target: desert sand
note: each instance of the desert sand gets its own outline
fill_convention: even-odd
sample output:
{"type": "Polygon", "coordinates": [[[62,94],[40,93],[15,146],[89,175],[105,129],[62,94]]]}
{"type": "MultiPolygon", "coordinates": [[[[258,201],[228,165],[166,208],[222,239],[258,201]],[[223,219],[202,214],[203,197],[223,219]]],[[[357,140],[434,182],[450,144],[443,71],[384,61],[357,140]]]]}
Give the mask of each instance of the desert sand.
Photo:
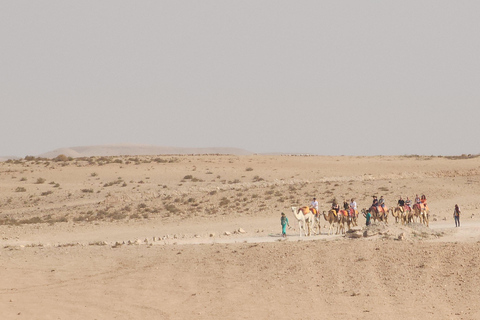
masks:
{"type": "Polygon", "coordinates": [[[33,158],[0,162],[0,319],[383,319],[480,319],[480,244],[480,197],[480,157],[457,157],[386,156],[368,157],[229,155],[162,155],[158,156],[123,156],[43,159],[33,158]],[[414,198],[415,194],[426,194],[430,210],[430,227],[417,222],[402,226],[389,217],[388,223],[377,222],[366,229],[364,217],[359,218],[358,232],[369,236],[352,239],[341,234],[327,235],[327,223],[322,219],[321,234],[302,238],[290,207],[308,205],[314,196],[319,200],[321,211],[330,209],[330,201],[355,198],[360,209],[370,206],[373,195],[384,196],[387,206],[395,205],[399,196],[414,198]],[[286,239],[281,238],[280,212],[286,213],[291,225],[286,239]],[[460,228],[455,227],[452,215],[456,202],[462,210],[460,228]]]}

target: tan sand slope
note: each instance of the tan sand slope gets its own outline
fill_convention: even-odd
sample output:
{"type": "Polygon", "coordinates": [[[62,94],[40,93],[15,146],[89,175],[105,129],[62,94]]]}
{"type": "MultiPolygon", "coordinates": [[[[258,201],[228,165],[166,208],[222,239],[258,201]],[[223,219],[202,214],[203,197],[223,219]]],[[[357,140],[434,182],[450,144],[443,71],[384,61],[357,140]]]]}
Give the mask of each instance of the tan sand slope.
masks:
{"type": "MultiPolygon", "coordinates": [[[[343,157],[206,155],[202,156],[154,156],[99,157],[61,161],[32,159],[0,162],[0,267],[3,271],[0,286],[0,307],[2,319],[288,319],[319,319],[480,319],[480,309],[474,302],[480,298],[479,278],[480,254],[479,185],[480,159],[432,157],[343,157]],[[372,195],[384,195],[388,206],[396,203],[399,195],[412,197],[417,193],[427,195],[431,212],[430,228],[417,223],[404,226],[394,223],[390,216],[389,224],[379,223],[365,230],[368,237],[350,239],[340,235],[327,235],[326,221],[322,220],[322,235],[298,238],[298,226],[290,210],[291,206],[307,205],[314,196],[320,200],[320,210],[327,210],[332,199],[355,198],[360,208],[370,206],[372,195]],[[291,227],[286,240],[280,238],[280,214],[287,212],[291,227]],[[454,203],[460,204],[462,226],[455,229],[452,214],[454,203]]],[[[361,216],[359,229],[365,225],[365,219],[361,216]]]]}

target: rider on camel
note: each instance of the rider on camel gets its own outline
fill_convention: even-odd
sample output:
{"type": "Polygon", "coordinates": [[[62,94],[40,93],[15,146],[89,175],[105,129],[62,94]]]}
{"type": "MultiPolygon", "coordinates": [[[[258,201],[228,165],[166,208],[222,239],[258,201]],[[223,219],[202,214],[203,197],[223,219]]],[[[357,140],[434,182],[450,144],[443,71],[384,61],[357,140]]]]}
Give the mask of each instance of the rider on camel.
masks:
{"type": "Polygon", "coordinates": [[[403,200],[401,196],[400,195],[400,199],[399,199],[397,204],[403,214],[404,211],[405,201],[403,200]]]}
{"type": "Polygon", "coordinates": [[[373,196],[373,201],[372,206],[374,207],[378,206],[378,201],[377,196],[373,196]]]}
{"type": "Polygon", "coordinates": [[[425,195],[422,195],[420,200],[421,202],[421,203],[426,210],[427,208],[427,200],[425,195]]]}
{"type": "Polygon", "coordinates": [[[385,213],[385,202],[383,197],[382,195],[378,201],[378,205],[382,208],[383,213],[385,213]]]}
{"type": "Polygon", "coordinates": [[[313,200],[310,205],[311,208],[315,209],[315,215],[318,216],[319,212],[319,206],[318,202],[314,196],[313,200]]]}
{"type": "Polygon", "coordinates": [[[411,211],[411,208],[412,202],[407,196],[405,203],[405,208],[407,211],[411,211]]]}
{"type": "Polygon", "coordinates": [[[335,212],[334,211],[335,216],[337,215],[340,209],[340,207],[336,201],[335,199],[333,202],[332,200],[332,208],[335,212]]]}
{"type": "Polygon", "coordinates": [[[355,198],[352,198],[350,204],[350,213],[352,217],[354,216],[357,209],[357,205],[354,199],[355,198]]]}
{"type": "Polygon", "coordinates": [[[419,198],[418,194],[416,194],[415,201],[415,205],[418,206],[419,209],[421,209],[421,205],[420,207],[421,202],[420,197],[419,198]]]}

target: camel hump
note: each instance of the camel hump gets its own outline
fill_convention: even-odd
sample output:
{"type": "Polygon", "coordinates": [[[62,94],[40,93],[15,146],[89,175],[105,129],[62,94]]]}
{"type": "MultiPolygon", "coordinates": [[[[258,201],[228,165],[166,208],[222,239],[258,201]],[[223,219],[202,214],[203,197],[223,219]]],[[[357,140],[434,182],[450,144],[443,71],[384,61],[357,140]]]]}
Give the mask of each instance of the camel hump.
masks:
{"type": "Polygon", "coordinates": [[[305,215],[309,213],[310,212],[310,208],[306,206],[302,207],[299,209],[302,210],[303,214],[305,215]]]}

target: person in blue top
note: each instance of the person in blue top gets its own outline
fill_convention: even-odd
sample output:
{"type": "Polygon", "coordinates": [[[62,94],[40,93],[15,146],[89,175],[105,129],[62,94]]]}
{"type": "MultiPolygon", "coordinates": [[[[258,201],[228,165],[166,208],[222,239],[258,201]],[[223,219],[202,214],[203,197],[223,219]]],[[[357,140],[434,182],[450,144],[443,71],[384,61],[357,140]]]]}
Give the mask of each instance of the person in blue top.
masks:
{"type": "Polygon", "coordinates": [[[289,226],[289,222],[287,217],[286,217],[285,213],[282,212],[281,215],[282,234],[282,237],[286,237],[286,227],[289,226]]]}
{"type": "Polygon", "coordinates": [[[363,214],[366,219],[366,226],[369,226],[370,225],[371,215],[370,211],[369,210],[363,213],[363,214]]]}

